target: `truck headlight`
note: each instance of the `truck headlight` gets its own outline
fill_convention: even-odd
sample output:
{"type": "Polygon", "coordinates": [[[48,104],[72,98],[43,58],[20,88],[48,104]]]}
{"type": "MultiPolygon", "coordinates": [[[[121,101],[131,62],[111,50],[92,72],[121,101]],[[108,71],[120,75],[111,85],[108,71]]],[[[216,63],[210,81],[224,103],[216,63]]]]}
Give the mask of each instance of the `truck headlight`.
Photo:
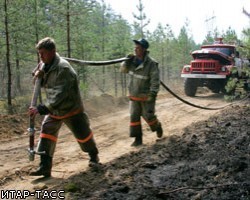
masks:
{"type": "Polygon", "coordinates": [[[190,67],[184,67],[184,72],[190,72],[190,67]]]}

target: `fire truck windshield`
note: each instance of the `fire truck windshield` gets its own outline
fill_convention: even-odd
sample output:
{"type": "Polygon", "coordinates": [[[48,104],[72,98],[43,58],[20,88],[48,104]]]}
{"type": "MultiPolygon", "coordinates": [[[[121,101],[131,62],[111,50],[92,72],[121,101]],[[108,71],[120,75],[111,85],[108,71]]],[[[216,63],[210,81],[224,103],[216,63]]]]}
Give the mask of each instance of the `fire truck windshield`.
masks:
{"type": "Polygon", "coordinates": [[[223,47],[225,48],[219,47],[211,47],[213,48],[209,47],[211,48],[206,48],[204,49],[210,50],[217,51],[222,53],[228,56],[230,56],[234,53],[234,49],[232,48],[230,48],[226,47],[228,48],[223,47]]]}

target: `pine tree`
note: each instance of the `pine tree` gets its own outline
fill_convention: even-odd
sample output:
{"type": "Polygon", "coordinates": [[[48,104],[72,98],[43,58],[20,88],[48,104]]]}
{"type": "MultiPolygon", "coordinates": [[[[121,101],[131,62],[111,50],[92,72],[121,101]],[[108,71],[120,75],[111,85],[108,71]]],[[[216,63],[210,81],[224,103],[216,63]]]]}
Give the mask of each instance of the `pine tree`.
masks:
{"type": "Polygon", "coordinates": [[[143,38],[147,36],[145,34],[146,30],[145,32],[145,28],[150,22],[150,20],[147,20],[146,14],[144,12],[144,7],[142,1],[143,0],[139,0],[139,4],[136,6],[138,10],[138,15],[134,13],[133,12],[133,16],[135,19],[133,27],[134,27],[135,37],[139,38],[143,38]]]}

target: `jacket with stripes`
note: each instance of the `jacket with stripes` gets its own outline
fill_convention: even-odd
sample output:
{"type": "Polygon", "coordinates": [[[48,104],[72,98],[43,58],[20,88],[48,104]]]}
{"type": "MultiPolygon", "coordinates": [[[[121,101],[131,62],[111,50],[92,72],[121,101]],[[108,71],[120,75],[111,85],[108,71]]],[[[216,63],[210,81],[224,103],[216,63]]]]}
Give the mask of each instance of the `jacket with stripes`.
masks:
{"type": "Polygon", "coordinates": [[[57,54],[56,54],[55,58],[53,62],[48,71],[44,74],[42,87],[45,89],[46,99],[45,106],[49,109],[51,116],[57,118],[62,118],[66,117],[71,116],[80,112],[83,111],[83,105],[78,85],[78,80],[76,72],[68,62],[57,54]]]}
{"type": "Polygon", "coordinates": [[[129,96],[131,100],[146,101],[149,94],[153,94],[156,96],[159,91],[160,83],[160,76],[159,72],[158,63],[150,57],[148,56],[149,52],[147,52],[142,63],[138,65],[136,61],[136,57],[134,57],[132,61],[129,62],[125,61],[121,63],[121,66],[120,71],[124,73],[128,73],[129,75],[129,81],[128,86],[129,92],[129,96]]]}

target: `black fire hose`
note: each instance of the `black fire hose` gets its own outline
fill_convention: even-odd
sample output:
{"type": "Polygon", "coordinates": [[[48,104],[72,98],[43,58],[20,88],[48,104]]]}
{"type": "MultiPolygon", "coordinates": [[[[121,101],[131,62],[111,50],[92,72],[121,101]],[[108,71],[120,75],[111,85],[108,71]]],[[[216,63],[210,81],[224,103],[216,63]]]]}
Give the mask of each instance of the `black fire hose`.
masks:
{"type": "Polygon", "coordinates": [[[179,100],[188,105],[198,108],[208,110],[217,110],[225,108],[227,106],[229,105],[227,105],[222,107],[215,108],[205,107],[197,105],[194,104],[187,101],[183,99],[177,95],[169,88],[161,81],[160,82],[161,86],[162,85],[165,90],[166,90],[175,97],[179,100]]]}
{"type": "MultiPolygon", "coordinates": [[[[109,65],[119,63],[127,60],[130,59],[126,57],[118,59],[111,60],[105,61],[87,61],[81,60],[70,58],[62,57],[65,59],[70,62],[77,64],[83,65],[84,66],[89,65],[94,66],[109,65]]],[[[194,104],[187,101],[183,99],[177,95],[171,90],[161,81],[160,82],[160,83],[163,87],[166,90],[175,97],[179,100],[186,104],[200,109],[213,110],[217,110],[225,108],[225,107],[229,105],[227,105],[222,107],[214,108],[210,108],[197,105],[194,104]]]]}
{"type": "Polygon", "coordinates": [[[124,57],[124,58],[117,59],[105,61],[90,61],[80,60],[71,58],[61,57],[63,58],[70,62],[77,64],[83,65],[83,66],[87,65],[96,66],[109,65],[119,63],[129,59],[129,58],[124,57]]]}

